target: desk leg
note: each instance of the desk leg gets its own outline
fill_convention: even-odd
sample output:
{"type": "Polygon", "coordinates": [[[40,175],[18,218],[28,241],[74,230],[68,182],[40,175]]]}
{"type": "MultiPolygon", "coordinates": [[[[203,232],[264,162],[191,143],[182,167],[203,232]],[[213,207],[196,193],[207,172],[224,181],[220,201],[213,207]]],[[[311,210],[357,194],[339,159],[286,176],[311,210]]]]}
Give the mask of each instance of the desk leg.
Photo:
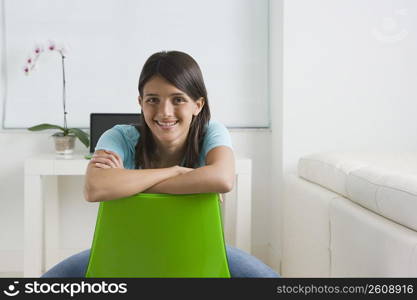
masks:
{"type": "Polygon", "coordinates": [[[59,240],[59,206],[58,183],[58,176],[46,176],[42,179],[44,184],[43,187],[44,193],[43,197],[44,209],[44,255],[45,253],[44,259],[45,271],[49,270],[52,267],[56,264],[61,261],[60,253],[59,240]]]}
{"type": "Polygon", "coordinates": [[[237,198],[235,203],[236,207],[236,212],[235,243],[237,247],[251,254],[251,211],[252,213],[251,204],[251,171],[247,170],[250,172],[243,172],[238,174],[237,179],[237,189],[236,194],[237,198]]]}
{"type": "Polygon", "coordinates": [[[42,272],[43,228],[43,206],[41,186],[42,182],[40,175],[25,175],[24,180],[24,277],[40,277],[42,272]]]}
{"type": "Polygon", "coordinates": [[[235,175],[235,182],[233,190],[228,193],[224,194],[225,199],[222,203],[223,224],[225,239],[228,245],[232,246],[237,247],[236,242],[236,225],[237,227],[236,218],[237,213],[236,209],[237,195],[236,189],[237,185],[237,175],[235,175]]]}

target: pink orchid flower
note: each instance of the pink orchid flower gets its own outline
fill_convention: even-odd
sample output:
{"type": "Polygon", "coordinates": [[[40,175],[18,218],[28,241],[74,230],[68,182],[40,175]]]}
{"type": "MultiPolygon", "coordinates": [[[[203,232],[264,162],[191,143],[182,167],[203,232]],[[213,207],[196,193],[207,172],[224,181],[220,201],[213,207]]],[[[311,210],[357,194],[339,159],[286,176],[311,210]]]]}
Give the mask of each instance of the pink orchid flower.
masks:
{"type": "Polygon", "coordinates": [[[36,46],[34,51],[36,55],[40,55],[41,52],[43,52],[43,50],[40,46],[36,46]]]}
{"type": "MultiPolygon", "coordinates": [[[[57,44],[53,41],[49,41],[48,49],[51,51],[56,51],[60,54],[62,69],[62,83],[63,91],[62,95],[64,115],[64,136],[68,134],[66,117],[67,113],[66,108],[66,87],[65,72],[64,59],[66,58],[64,54],[64,47],[57,47],[57,44]]],[[[35,54],[33,58],[30,55],[26,60],[26,64],[23,70],[26,75],[35,68],[37,61],[41,54],[44,50],[41,45],[36,45],[34,51],[35,54]]]]}
{"type": "MultiPolygon", "coordinates": [[[[38,59],[41,54],[41,53],[45,51],[43,45],[40,44],[36,44],[34,48],[34,55],[28,55],[28,57],[26,60],[26,65],[23,69],[25,74],[28,75],[35,67],[38,59]]],[[[58,47],[56,43],[54,41],[50,40],[48,44],[47,49],[50,51],[58,51],[62,58],[65,58],[64,53],[65,51],[64,47],[58,47]]]]}

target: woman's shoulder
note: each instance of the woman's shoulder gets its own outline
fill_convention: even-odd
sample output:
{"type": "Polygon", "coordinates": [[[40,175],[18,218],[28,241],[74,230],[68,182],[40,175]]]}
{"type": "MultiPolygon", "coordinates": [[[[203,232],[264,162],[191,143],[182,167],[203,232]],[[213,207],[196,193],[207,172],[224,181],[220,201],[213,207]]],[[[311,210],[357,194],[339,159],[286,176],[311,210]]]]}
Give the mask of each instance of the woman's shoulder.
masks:
{"type": "Polygon", "coordinates": [[[138,142],[139,134],[134,126],[128,125],[115,125],[109,129],[104,132],[100,137],[94,151],[103,149],[113,151],[117,153],[121,156],[123,160],[125,165],[130,163],[130,158],[134,152],[136,143],[138,142]]]}
{"type": "Polygon", "coordinates": [[[233,150],[231,139],[230,135],[225,125],[218,121],[214,120],[210,120],[207,125],[207,129],[204,138],[202,146],[202,150],[200,154],[200,166],[205,165],[205,160],[207,155],[210,150],[216,147],[221,146],[225,146],[229,147],[233,150]]]}
{"type": "Polygon", "coordinates": [[[109,131],[111,131],[123,137],[124,140],[130,144],[135,145],[136,145],[137,142],[140,136],[139,132],[138,131],[135,126],[131,125],[122,124],[118,124],[109,129],[109,131]]]}
{"type": "Polygon", "coordinates": [[[231,144],[230,139],[230,134],[225,125],[222,123],[216,120],[210,120],[208,124],[207,123],[207,127],[204,138],[204,145],[209,146],[207,145],[216,144],[224,144],[229,145],[231,144]]]}
{"type": "Polygon", "coordinates": [[[218,131],[222,131],[227,130],[226,126],[222,123],[216,120],[210,120],[207,125],[207,132],[218,131]]]}

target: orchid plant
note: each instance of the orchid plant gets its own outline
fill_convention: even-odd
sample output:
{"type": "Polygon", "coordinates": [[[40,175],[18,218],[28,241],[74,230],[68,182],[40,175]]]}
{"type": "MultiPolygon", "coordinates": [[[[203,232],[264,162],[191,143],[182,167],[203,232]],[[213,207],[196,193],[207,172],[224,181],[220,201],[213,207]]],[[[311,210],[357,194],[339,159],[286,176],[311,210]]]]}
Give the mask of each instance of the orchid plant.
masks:
{"type": "MultiPolygon", "coordinates": [[[[66,97],[66,86],[65,69],[65,65],[64,61],[66,57],[65,55],[65,51],[63,47],[58,47],[54,42],[50,42],[47,48],[47,52],[54,52],[59,54],[61,58],[62,70],[62,77],[63,87],[62,96],[64,116],[64,126],[55,125],[46,123],[44,123],[28,128],[28,130],[33,131],[37,131],[49,129],[59,129],[60,131],[52,135],[55,136],[75,136],[87,147],[89,147],[89,135],[83,131],[77,128],[68,128],[67,124],[66,97]]],[[[41,46],[36,46],[32,54],[27,58],[26,63],[24,67],[24,72],[27,76],[34,70],[37,62],[41,54],[46,50],[41,46]]]]}

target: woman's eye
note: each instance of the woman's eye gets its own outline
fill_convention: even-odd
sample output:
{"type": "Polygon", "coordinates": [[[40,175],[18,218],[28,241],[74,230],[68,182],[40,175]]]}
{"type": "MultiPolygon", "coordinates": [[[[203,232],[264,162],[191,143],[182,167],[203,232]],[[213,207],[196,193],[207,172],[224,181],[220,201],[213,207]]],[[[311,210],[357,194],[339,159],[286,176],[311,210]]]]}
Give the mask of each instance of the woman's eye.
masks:
{"type": "Polygon", "coordinates": [[[180,97],[176,98],[174,100],[175,103],[180,103],[185,102],[185,99],[184,99],[180,97]]]}
{"type": "Polygon", "coordinates": [[[146,101],[149,103],[156,103],[157,101],[157,99],[155,98],[148,98],[146,101]]]}

